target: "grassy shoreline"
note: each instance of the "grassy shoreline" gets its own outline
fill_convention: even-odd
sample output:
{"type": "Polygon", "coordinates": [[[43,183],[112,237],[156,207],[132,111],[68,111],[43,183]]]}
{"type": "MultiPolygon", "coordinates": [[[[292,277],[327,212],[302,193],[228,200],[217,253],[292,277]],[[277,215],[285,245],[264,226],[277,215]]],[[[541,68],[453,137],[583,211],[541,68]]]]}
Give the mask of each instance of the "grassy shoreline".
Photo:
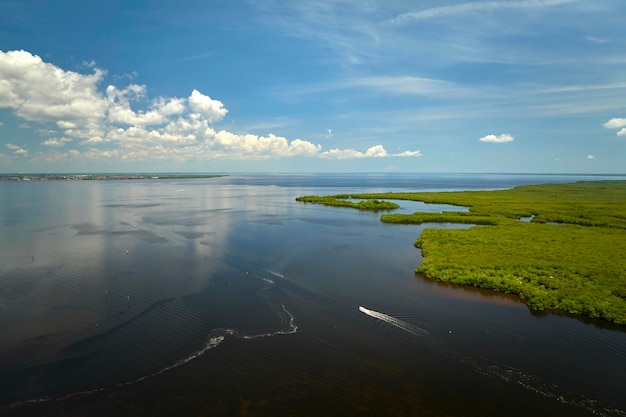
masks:
{"type": "MultiPolygon", "coordinates": [[[[446,223],[474,224],[485,226],[466,229],[425,229],[414,245],[422,251],[423,262],[415,271],[429,278],[519,295],[532,310],[547,310],[556,309],[626,325],[626,212],[626,181],[593,181],[565,184],[550,184],[521,186],[510,190],[445,192],[356,194],[349,197],[363,199],[413,200],[429,203],[460,205],[470,207],[470,212],[458,212],[398,214],[383,214],[380,221],[399,224],[446,223]],[[528,223],[519,218],[532,218],[528,223]]],[[[337,194],[336,199],[347,198],[337,194]]]]}

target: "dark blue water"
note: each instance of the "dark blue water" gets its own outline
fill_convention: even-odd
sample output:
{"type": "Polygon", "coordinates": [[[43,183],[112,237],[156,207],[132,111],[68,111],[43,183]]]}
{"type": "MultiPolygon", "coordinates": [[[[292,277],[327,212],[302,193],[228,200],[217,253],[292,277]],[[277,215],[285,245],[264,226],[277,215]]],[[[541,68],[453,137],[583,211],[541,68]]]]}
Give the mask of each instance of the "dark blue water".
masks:
{"type": "MultiPolygon", "coordinates": [[[[362,192],[509,188],[519,184],[605,179],[597,176],[438,174],[239,174],[216,178],[183,180],[0,182],[0,407],[0,415],[462,415],[466,416],[579,415],[626,416],[626,332],[612,325],[556,314],[534,315],[514,297],[435,283],[413,275],[421,257],[412,244],[424,226],[401,226],[380,223],[377,214],[294,202],[299,195],[362,192]]],[[[416,203],[400,202],[400,213],[416,210],[416,203]]],[[[444,205],[418,209],[443,210],[444,205]]]]}

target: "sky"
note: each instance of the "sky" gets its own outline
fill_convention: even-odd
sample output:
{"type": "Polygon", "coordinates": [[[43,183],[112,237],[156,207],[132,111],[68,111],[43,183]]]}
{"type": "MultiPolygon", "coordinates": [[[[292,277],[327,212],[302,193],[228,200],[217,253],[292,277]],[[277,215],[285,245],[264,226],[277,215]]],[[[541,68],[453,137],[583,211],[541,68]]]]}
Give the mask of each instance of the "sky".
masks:
{"type": "Polygon", "coordinates": [[[120,0],[92,1],[0,0],[0,173],[97,172],[431,172],[626,173],[626,0],[494,0],[488,1],[434,0],[228,0],[120,0]]]}

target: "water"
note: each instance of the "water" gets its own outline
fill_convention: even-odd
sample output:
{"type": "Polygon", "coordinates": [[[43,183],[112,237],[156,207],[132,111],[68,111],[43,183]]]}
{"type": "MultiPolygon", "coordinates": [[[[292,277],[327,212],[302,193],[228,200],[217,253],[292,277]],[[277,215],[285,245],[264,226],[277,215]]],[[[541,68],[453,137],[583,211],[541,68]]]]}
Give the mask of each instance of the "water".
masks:
{"type": "MultiPolygon", "coordinates": [[[[299,195],[366,192],[509,188],[518,184],[603,179],[599,177],[520,175],[335,174],[297,175],[238,174],[220,178],[177,180],[50,182],[0,182],[0,416],[96,415],[461,415],[465,416],[580,415],[626,416],[626,332],[614,325],[562,315],[532,313],[514,297],[432,282],[413,275],[421,254],[412,244],[424,226],[387,225],[378,221],[378,214],[294,202],[299,195]]],[[[399,201],[401,213],[415,210],[415,203],[399,201]]],[[[451,209],[444,206],[429,206],[428,210],[451,209]]]]}

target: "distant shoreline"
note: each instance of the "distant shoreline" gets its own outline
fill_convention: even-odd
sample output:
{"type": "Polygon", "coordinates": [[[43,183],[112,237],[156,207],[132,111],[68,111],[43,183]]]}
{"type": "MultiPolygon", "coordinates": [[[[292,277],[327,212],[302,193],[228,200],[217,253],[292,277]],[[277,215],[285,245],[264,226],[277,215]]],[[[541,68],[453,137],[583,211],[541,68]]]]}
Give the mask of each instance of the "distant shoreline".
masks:
{"type": "Polygon", "coordinates": [[[135,180],[158,179],[188,179],[211,178],[221,177],[226,176],[223,174],[0,174],[0,181],[75,181],[94,180],[98,181],[119,180],[135,180]]]}

